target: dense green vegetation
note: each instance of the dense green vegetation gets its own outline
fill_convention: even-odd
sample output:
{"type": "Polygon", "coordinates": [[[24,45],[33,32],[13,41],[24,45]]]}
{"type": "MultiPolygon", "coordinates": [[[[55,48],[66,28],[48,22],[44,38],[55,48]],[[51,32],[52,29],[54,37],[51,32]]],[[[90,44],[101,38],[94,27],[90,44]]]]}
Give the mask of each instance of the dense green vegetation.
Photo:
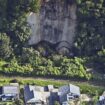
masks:
{"type": "Polygon", "coordinates": [[[77,0],[78,2],[78,8],[77,10],[79,23],[78,26],[78,34],[76,38],[75,45],[78,50],[79,53],[77,53],[81,56],[86,56],[84,57],[88,56],[90,60],[89,59],[88,63],[92,63],[93,64],[92,67],[94,69],[99,71],[97,72],[105,73],[105,68],[104,70],[105,66],[104,64],[105,58],[104,59],[105,42],[104,44],[105,40],[105,29],[104,31],[105,27],[105,0],[77,0]]]}
{"type": "Polygon", "coordinates": [[[79,50],[80,48],[80,53],[82,53],[82,55],[90,56],[96,54],[97,54],[98,51],[104,49],[105,45],[104,43],[105,37],[104,38],[105,30],[104,32],[105,24],[105,7],[104,2],[105,4],[104,0],[78,0],[76,1],[81,1],[78,5],[78,10],[77,8],[79,22],[78,31],[78,36],[80,37],[77,37],[76,44],[78,48],[79,50]]]}
{"type": "MultiPolygon", "coordinates": [[[[23,64],[23,62],[20,63],[22,64],[19,64],[16,58],[14,58],[9,62],[1,61],[0,63],[1,69],[0,67],[0,72],[3,74],[13,75],[14,73],[14,75],[29,76],[45,76],[62,77],[71,77],[82,78],[89,79],[91,78],[91,74],[87,73],[84,64],[85,61],[80,58],[76,58],[76,57],[72,59],[58,55],[53,55],[48,58],[42,57],[36,50],[36,52],[32,50],[35,50],[31,48],[30,51],[28,47],[28,49],[29,53],[24,54],[23,60],[22,61],[23,61],[24,59],[25,64],[23,64]]],[[[27,50],[26,48],[25,50],[27,50]]]]}
{"type": "Polygon", "coordinates": [[[33,76],[47,76],[60,77],[75,78],[88,79],[92,78],[92,75],[86,71],[87,69],[87,64],[93,63],[91,67],[96,69],[97,67],[98,72],[100,72],[105,73],[104,67],[105,69],[105,62],[104,64],[105,58],[105,43],[104,45],[105,38],[104,33],[105,35],[105,4],[104,0],[77,0],[77,7],[78,25],[77,30],[78,28],[77,34],[73,48],[72,53],[76,56],[71,57],[67,57],[60,55],[53,51],[48,47],[47,48],[47,53],[50,54],[46,57],[44,53],[46,49],[42,46],[38,48],[38,50],[35,49],[27,45],[27,42],[29,38],[31,33],[29,27],[27,26],[26,19],[27,14],[31,11],[36,12],[38,12],[40,8],[40,0],[0,0],[0,15],[1,13],[0,20],[0,60],[1,58],[0,65],[0,72],[1,74],[12,75],[33,76]]]}

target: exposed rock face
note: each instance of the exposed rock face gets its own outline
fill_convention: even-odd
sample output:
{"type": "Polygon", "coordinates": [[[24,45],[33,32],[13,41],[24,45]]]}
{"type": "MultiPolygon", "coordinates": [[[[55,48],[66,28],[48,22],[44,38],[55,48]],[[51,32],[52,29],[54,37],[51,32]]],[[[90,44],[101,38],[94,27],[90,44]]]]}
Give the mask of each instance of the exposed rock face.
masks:
{"type": "Polygon", "coordinates": [[[76,29],[76,4],[72,2],[75,0],[44,0],[41,5],[41,8],[39,13],[30,13],[27,20],[29,25],[31,26],[32,31],[32,35],[29,41],[29,43],[30,45],[37,44],[41,41],[47,41],[53,44],[58,44],[58,45],[56,49],[60,52],[65,53],[65,52],[69,52],[69,50],[73,44],[73,40],[75,35],[76,29]]]}

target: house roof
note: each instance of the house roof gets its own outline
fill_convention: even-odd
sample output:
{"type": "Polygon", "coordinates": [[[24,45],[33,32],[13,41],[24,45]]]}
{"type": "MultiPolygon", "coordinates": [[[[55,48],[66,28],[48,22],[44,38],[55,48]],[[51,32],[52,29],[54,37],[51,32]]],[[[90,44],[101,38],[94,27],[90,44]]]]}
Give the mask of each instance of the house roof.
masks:
{"type": "Polygon", "coordinates": [[[44,91],[44,87],[38,86],[34,86],[34,90],[37,91],[43,92],[44,91]]]}
{"type": "Polygon", "coordinates": [[[10,83],[10,85],[14,86],[18,86],[19,88],[19,84],[17,83],[10,83]]]}
{"type": "Polygon", "coordinates": [[[80,88],[77,86],[70,84],[69,83],[69,88],[71,93],[75,94],[80,95],[80,88]]]}
{"type": "Polygon", "coordinates": [[[70,84],[69,85],[65,85],[60,87],[58,92],[59,100],[60,98],[60,103],[68,101],[67,100],[67,95],[70,95],[68,94],[73,95],[71,94],[75,95],[79,95],[80,97],[80,88],[77,86],[70,84]]]}
{"type": "Polygon", "coordinates": [[[33,89],[35,89],[31,86],[28,85],[24,87],[24,92],[25,102],[26,102],[31,99],[34,98],[33,89]]]}
{"type": "Polygon", "coordinates": [[[31,102],[37,102],[42,100],[42,96],[41,91],[38,90],[41,88],[29,85],[26,85],[24,88],[24,93],[25,101],[26,103],[31,102]]]}
{"type": "Polygon", "coordinates": [[[48,85],[48,90],[51,91],[55,88],[54,87],[53,85],[48,85]]]}
{"type": "Polygon", "coordinates": [[[70,84],[69,85],[65,85],[59,88],[59,95],[63,94],[64,93],[69,94],[67,93],[77,94],[75,95],[80,95],[80,88],[77,86],[70,84]]]}
{"type": "Polygon", "coordinates": [[[2,87],[0,87],[0,96],[2,93],[2,87]]]}
{"type": "Polygon", "coordinates": [[[19,94],[19,87],[18,86],[6,85],[8,86],[3,86],[2,89],[2,94],[19,94]]]}
{"type": "Polygon", "coordinates": [[[103,96],[105,97],[105,90],[102,95],[103,96]]]}
{"type": "Polygon", "coordinates": [[[99,101],[103,101],[104,100],[104,96],[100,96],[99,99],[99,101]]]}

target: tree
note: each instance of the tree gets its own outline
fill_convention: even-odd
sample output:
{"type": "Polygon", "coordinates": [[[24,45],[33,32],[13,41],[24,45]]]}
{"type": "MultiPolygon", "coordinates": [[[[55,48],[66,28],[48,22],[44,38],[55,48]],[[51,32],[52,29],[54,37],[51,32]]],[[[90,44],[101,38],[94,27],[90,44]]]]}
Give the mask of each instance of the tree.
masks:
{"type": "Polygon", "coordinates": [[[30,0],[31,2],[30,3],[31,11],[36,12],[38,12],[40,8],[40,6],[41,0],[30,0]]]}
{"type": "Polygon", "coordinates": [[[10,38],[4,33],[0,33],[0,58],[6,59],[10,57],[12,53],[12,49],[10,43],[11,45],[10,40],[10,38]]]}
{"type": "Polygon", "coordinates": [[[22,57],[22,63],[29,63],[33,65],[37,64],[35,65],[37,65],[38,63],[38,59],[40,56],[39,52],[37,51],[32,48],[23,48],[22,54],[21,59],[22,57]]]}
{"type": "Polygon", "coordinates": [[[57,100],[56,102],[55,100],[54,105],[60,105],[60,104],[57,100]]]}
{"type": "Polygon", "coordinates": [[[92,56],[97,53],[97,51],[101,50],[105,46],[104,41],[105,43],[105,29],[104,31],[105,25],[105,19],[104,21],[105,15],[105,11],[104,7],[105,8],[103,4],[104,2],[104,0],[97,0],[93,1],[87,0],[83,1],[85,0],[77,0],[78,5],[77,13],[78,17],[78,24],[79,22],[78,27],[78,36],[76,36],[76,48],[80,51],[78,51],[79,53],[78,54],[82,56],[92,56]]]}
{"type": "Polygon", "coordinates": [[[24,105],[24,103],[22,99],[18,99],[20,100],[15,100],[13,104],[14,105],[24,105]]]}

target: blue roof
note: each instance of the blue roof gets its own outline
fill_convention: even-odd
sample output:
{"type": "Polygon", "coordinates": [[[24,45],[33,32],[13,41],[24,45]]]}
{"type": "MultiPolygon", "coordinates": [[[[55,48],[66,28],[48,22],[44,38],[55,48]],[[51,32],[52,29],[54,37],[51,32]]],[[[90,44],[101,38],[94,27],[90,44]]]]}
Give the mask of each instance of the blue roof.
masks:
{"type": "Polygon", "coordinates": [[[0,96],[2,93],[2,87],[0,87],[0,96]]]}
{"type": "Polygon", "coordinates": [[[32,102],[41,101],[42,97],[40,93],[42,89],[45,89],[39,86],[26,85],[24,88],[24,93],[25,101],[26,103],[32,101],[32,102]]]}
{"type": "Polygon", "coordinates": [[[29,101],[30,99],[34,98],[34,94],[32,90],[32,86],[26,85],[24,88],[24,92],[25,102],[29,101]]]}

